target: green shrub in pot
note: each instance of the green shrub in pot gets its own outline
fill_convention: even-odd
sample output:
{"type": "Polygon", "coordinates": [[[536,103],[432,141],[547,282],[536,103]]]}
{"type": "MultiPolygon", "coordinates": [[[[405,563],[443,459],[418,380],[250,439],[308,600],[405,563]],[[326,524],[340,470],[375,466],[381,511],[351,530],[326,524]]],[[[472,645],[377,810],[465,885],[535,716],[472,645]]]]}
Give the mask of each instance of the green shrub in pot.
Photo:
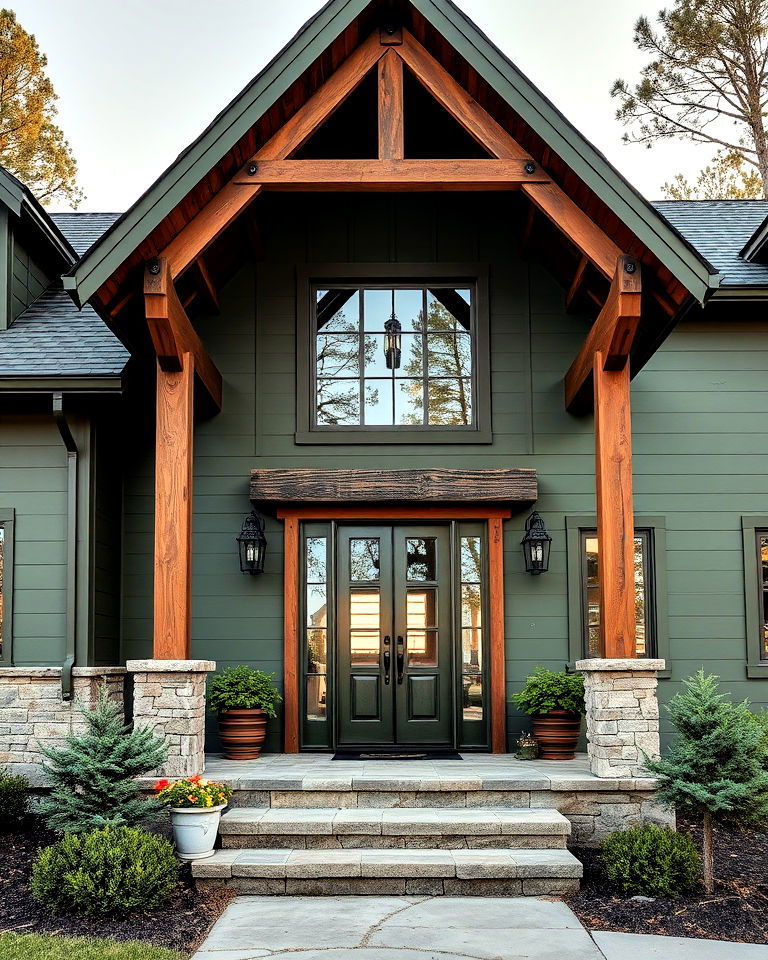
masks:
{"type": "Polygon", "coordinates": [[[582,675],[560,671],[551,671],[541,666],[527,679],[524,688],[511,698],[516,706],[531,717],[534,735],[539,745],[540,759],[571,759],[574,755],[581,728],[581,719],[585,711],[584,698],[584,683],[582,675]]]}
{"type": "Polygon", "coordinates": [[[283,699],[274,682],[274,675],[243,665],[228,668],[211,679],[208,692],[208,703],[212,710],[218,714],[220,735],[226,759],[254,759],[259,756],[266,734],[267,718],[276,718],[276,709],[283,699]]]}

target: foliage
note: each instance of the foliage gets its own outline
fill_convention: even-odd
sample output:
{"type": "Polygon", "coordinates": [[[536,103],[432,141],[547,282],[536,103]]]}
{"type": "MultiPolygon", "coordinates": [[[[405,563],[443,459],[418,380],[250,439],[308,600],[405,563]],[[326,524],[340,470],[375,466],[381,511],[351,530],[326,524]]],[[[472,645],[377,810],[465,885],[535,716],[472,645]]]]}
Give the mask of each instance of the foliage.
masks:
{"type": "Polygon", "coordinates": [[[711,165],[704,166],[692,184],[683,174],[677,174],[672,181],[664,183],[662,190],[666,199],[677,200],[716,200],[721,199],[744,200],[760,199],[764,193],[761,177],[757,171],[745,169],[745,162],[743,157],[733,151],[725,153],[721,151],[716,154],[711,165]]]}
{"type": "Polygon", "coordinates": [[[638,894],[659,897],[667,897],[689,890],[698,883],[701,872],[701,861],[693,841],[688,835],[652,825],[615,832],[603,844],[603,862],[608,878],[624,895],[638,894]]]}
{"type": "Polygon", "coordinates": [[[57,912],[71,912],[88,915],[124,914],[153,909],[166,900],[178,883],[179,865],[171,843],[163,837],[130,827],[108,827],[86,833],[70,834],[55,844],[42,850],[33,866],[31,888],[34,899],[57,912]]]}
{"type": "Polygon", "coordinates": [[[89,960],[185,960],[179,952],[136,941],[119,942],[107,940],[87,938],[65,938],[55,935],[48,935],[4,933],[0,935],[0,960],[89,960]]]}
{"type": "Polygon", "coordinates": [[[524,688],[518,693],[513,695],[512,699],[516,706],[529,715],[545,715],[556,708],[583,715],[585,711],[584,698],[584,681],[580,674],[552,671],[540,666],[527,679],[524,688]]]}
{"type": "Polygon", "coordinates": [[[760,745],[762,756],[762,763],[764,768],[768,770],[768,709],[762,709],[751,715],[754,722],[760,732],[760,745]]]}
{"type": "Polygon", "coordinates": [[[93,711],[80,706],[87,730],[67,736],[65,746],[60,748],[40,746],[41,751],[49,762],[44,764],[46,776],[52,787],[50,795],[41,805],[41,812],[49,827],[59,833],[75,833],[105,826],[133,826],[149,821],[162,807],[156,799],[142,800],[137,797],[134,778],[148,773],[165,761],[166,747],[148,728],[129,728],[124,724],[122,706],[109,701],[104,687],[93,711]]]}
{"type": "Polygon", "coordinates": [[[208,694],[209,705],[214,712],[218,713],[235,708],[261,708],[271,718],[276,717],[276,706],[283,700],[274,683],[274,675],[242,665],[225,669],[222,673],[213,677],[210,683],[208,694]]]}
{"type": "Polygon", "coordinates": [[[0,827],[12,826],[22,821],[28,812],[30,784],[24,776],[12,776],[6,767],[0,767],[0,827]]]}
{"type": "Polygon", "coordinates": [[[674,806],[681,812],[704,817],[704,876],[707,893],[713,890],[713,820],[733,821],[743,824],[762,824],[768,822],[768,773],[763,765],[765,760],[764,729],[749,709],[749,702],[734,703],[719,691],[718,678],[700,671],[685,682],[685,690],[672,698],[666,709],[678,734],[665,756],[658,760],[645,759],[645,766],[659,781],[656,794],[660,800],[674,806]]]}
{"type": "Polygon", "coordinates": [[[196,808],[201,809],[213,807],[228,802],[233,790],[228,785],[205,779],[198,775],[172,782],[165,779],[159,780],[155,787],[160,801],[169,806],[179,808],[196,808]]]}
{"type": "Polygon", "coordinates": [[[634,45],[650,58],[642,69],[639,82],[633,85],[621,79],[615,81],[610,94],[620,102],[616,117],[631,129],[623,139],[649,146],[658,141],[680,138],[713,144],[737,156],[756,168],[762,185],[768,185],[768,139],[766,135],[764,93],[768,83],[768,0],[675,0],[672,6],[659,12],[657,32],[646,17],[639,17],[634,29],[634,45]]]}
{"type": "Polygon", "coordinates": [[[83,197],[76,183],[77,166],[71,150],[59,126],[55,123],[57,94],[45,72],[48,60],[40,51],[34,36],[26,32],[11,9],[0,9],[0,163],[29,187],[39,200],[45,203],[57,198],[66,199],[75,207],[83,197]]]}

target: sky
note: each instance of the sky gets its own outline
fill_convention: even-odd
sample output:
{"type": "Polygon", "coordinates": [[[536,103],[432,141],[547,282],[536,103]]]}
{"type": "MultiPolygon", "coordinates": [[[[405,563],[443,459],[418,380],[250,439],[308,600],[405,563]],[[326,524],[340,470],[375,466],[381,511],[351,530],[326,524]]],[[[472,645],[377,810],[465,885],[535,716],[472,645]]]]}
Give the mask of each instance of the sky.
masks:
{"type": "MultiPolygon", "coordinates": [[[[319,8],[322,0],[16,0],[12,5],[22,26],[35,35],[48,60],[48,73],[59,96],[58,121],[78,160],[80,184],[87,195],[79,210],[121,212],[133,203],[177,156],[319,8]]],[[[655,17],[662,0],[457,0],[462,8],[598,149],[649,199],[661,198],[661,185],[679,171],[690,176],[712,159],[712,147],[681,142],[646,147],[624,144],[609,91],[616,77],[635,80],[644,61],[632,44],[632,27],[639,14],[655,17]]]]}

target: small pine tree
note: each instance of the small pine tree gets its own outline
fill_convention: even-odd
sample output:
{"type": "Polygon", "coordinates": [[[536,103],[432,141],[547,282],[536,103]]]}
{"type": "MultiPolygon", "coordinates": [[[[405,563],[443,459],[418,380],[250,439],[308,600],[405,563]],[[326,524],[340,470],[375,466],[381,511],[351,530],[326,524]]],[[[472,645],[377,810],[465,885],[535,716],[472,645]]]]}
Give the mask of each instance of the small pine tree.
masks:
{"type": "Polygon", "coordinates": [[[678,811],[702,817],[704,830],[703,867],[705,890],[711,894],[714,888],[713,825],[715,821],[733,821],[742,824],[760,824],[768,821],[768,773],[763,767],[762,732],[749,708],[749,702],[734,703],[719,691],[718,678],[700,671],[685,682],[686,689],[672,698],[667,708],[673,724],[679,734],[664,757],[656,761],[646,758],[646,766],[659,780],[658,799],[676,807],[678,811]]]}
{"type": "Polygon", "coordinates": [[[50,795],[40,806],[40,812],[51,829],[61,834],[82,832],[105,827],[136,826],[154,817],[162,806],[156,799],[138,799],[134,778],[146,774],[160,765],[166,758],[166,746],[147,728],[131,728],[125,725],[121,706],[109,701],[105,687],[94,709],[79,708],[86,722],[86,731],[66,737],[66,746],[60,748],[39,746],[48,763],[44,764],[46,776],[52,787],[50,795]]]}

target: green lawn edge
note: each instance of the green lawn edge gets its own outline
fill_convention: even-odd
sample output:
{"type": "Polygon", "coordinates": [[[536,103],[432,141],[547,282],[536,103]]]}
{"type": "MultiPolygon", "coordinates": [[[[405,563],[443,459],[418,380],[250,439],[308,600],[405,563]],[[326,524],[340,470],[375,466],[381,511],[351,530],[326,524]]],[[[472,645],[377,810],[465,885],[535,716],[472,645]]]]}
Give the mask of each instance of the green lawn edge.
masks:
{"type": "Polygon", "coordinates": [[[186,955],[169,949],[138,941],[122,942],[89,938],[72,938],[49,935],[0,933],[0,960],[65,960],[186,960],[186,955]]]}

